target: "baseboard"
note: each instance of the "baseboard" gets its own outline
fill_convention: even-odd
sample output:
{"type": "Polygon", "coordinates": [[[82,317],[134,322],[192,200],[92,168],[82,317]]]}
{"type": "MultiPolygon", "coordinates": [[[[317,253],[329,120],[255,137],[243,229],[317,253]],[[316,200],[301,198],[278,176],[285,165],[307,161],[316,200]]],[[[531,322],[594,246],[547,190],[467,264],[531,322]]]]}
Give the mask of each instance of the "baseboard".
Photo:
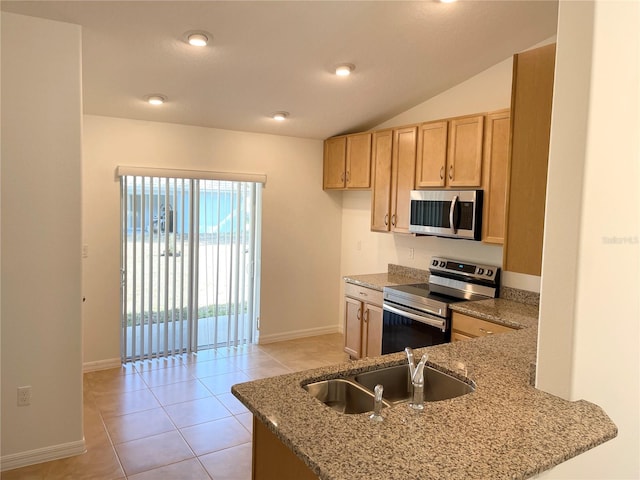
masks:
{"type": "Polygon", "coordinates": [[[340,329],[338,325],[327,327],[322,327],[286,332],[286,333],[266,335],[261,334],[259,338],[259,344],[265,344],[307,337],[329,334],[340,333],[340,329]]]}
{"type": "Polygon", "coordinates": [[[5,471],[41,463],[60,459],[82,454],[86,452],[86,448],[84,439],[79,441],[66,443],[18,453],[2,456],[0,460],[1,471],[5,471]]]}
{"type": "Polygon", "coordinates": [[[121,367],[122,362],[120,358],[114,358],[108,359],[83,363],[83,373],[95,371],[108,369],[121,367]]]}

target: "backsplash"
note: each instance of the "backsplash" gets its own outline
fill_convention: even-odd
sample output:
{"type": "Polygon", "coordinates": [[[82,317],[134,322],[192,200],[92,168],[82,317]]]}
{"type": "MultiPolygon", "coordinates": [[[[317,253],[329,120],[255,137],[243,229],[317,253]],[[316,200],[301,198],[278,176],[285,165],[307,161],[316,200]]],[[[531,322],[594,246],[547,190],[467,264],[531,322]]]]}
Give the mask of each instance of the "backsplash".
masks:
{"type": "Polygon", "coordinates": [[[404,266],[392,264],[388,264],[388,273],[390,274],[403,276],[416,279],[421,282],[428,282],[429,276],[429,270],[422,270],[404,266]]]}
{"type": "Polygon", "coordinates": [[[539,306],[540,294],[536,292],[527,291],[505,286],[501,286],[500,291],[500,298],[510,300],[528,305],[539,306]]]}

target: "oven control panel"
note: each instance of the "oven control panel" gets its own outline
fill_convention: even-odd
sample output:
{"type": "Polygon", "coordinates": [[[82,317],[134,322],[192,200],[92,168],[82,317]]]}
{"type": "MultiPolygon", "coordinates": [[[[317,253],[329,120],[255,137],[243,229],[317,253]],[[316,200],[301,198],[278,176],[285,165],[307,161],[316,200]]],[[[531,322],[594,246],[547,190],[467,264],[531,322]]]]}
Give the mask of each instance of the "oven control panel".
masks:
{"type": "Polygon", "coordinates": [[[499,267],[476,264],[457,260],[438,257],[432,257],[430,264],[430,271],[435,273],[440,272],[446,272],[489,281],[496,281],[497,276],[500,269],[499,267]]]}

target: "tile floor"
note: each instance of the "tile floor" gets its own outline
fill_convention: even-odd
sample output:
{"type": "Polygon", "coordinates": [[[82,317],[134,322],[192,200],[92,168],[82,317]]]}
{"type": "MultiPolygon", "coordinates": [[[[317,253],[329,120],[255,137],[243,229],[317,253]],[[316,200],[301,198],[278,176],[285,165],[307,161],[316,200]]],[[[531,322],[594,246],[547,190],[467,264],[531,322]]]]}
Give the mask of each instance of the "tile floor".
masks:
{"type": "Polygon", "coordinates": [[[84,373],[84,425],[87,454],[3,472],[1,480],[55,480],[59,479],[88,480],[171,480],[247,480],[251,478],[251,441],[252,415],[229,391],[232,384],[280,374],[333,364],[349,360],[342,350],[343,338],[339,333],[263,345],[203,351],[197,354],[128,364],[121,368],[84,373]]]}

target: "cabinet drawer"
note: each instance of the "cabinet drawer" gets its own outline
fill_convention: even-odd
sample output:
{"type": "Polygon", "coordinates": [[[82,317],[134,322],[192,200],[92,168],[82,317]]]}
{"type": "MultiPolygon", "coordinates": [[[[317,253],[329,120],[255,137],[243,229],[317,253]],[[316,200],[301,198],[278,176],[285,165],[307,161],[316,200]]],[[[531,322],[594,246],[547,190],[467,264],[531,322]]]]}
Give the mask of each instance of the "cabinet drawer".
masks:
{"type": "Polygon", "coordinates": [[[375,290],[350,283],[345,283],[345,295],[354,298],[358,299],[364,302],[377,305],[382,307],[383,297],[382,291],[375,290]]]}
{"type": "Polygon", "coordinates": [[[473,337],[477,337],[500,333],[509,332],[516,329],[510,327],[487,321],[470,316],[454,312],[452,318],[452,330],[467,336],[473,337]]]}

